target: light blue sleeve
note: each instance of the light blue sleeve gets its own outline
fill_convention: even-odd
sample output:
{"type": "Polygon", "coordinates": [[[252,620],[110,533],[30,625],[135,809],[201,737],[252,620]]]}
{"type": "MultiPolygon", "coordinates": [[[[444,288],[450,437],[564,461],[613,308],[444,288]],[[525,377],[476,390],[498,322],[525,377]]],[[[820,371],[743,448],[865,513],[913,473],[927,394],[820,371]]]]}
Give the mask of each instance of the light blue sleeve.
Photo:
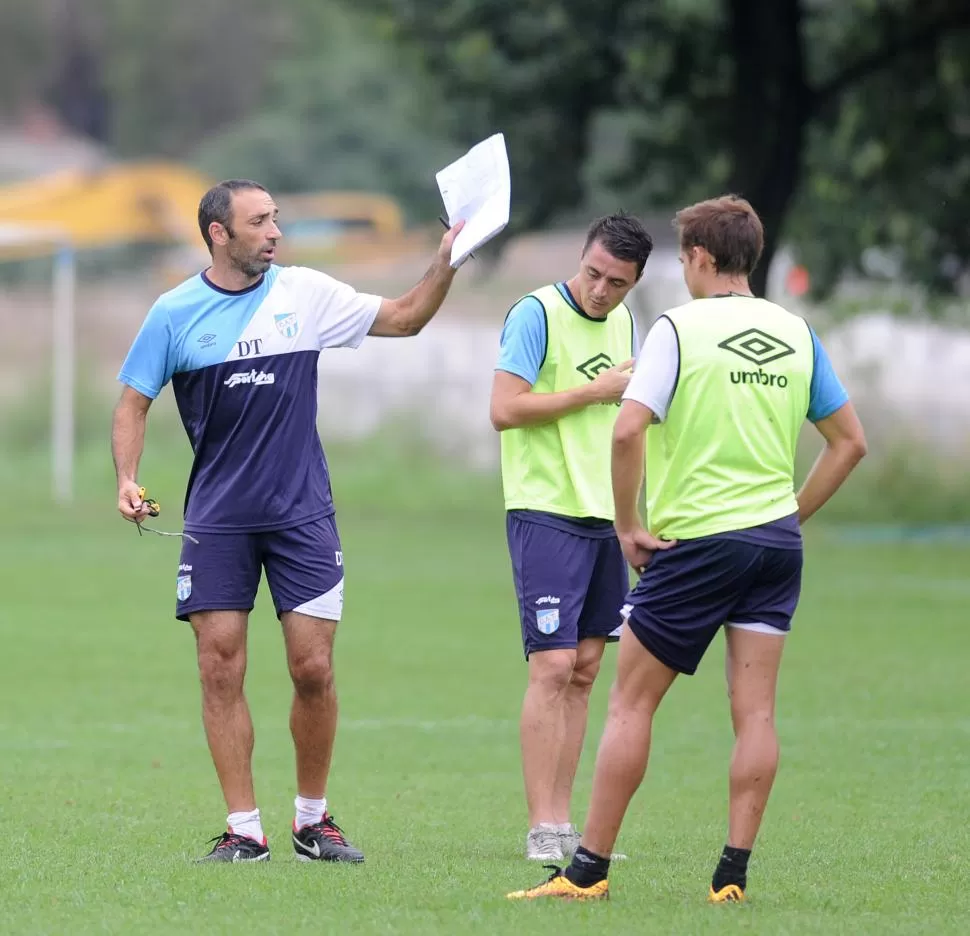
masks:
{"type": "Polygon", "coordinates": [[[170,319],[163,307],[156,303],[149,312],[130,349],[118,376],[118,380],[154,400],[173,375],[176,364],[176,349],[173,331],[170,319]]]}
{"type": "Polygon", "coordinates": [[[527,381],[531,387],[536,381],[546,354],[547,328],[544,308],[539,300],[527,295],[513,306],[508,315],[502,332],[500,353],[496,369],[511,373],[527,381]]]}
{"type": "Polygon", "coordinates": [[[836,374],[829,357],[813,329],[812,331],[815,361],[810,390],[810,399],[807,417],[811,422],[817,422],[830,416],[845,404],[849,399],[848,393],[836,374]]]}

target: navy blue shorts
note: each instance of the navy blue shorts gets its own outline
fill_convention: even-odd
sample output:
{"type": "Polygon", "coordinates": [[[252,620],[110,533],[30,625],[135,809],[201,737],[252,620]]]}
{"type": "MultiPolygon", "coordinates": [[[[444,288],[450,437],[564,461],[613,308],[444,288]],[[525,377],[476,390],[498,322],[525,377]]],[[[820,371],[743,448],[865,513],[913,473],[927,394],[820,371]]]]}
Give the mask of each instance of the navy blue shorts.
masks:
{"type": "Polygon", "coordinates": [[[621,611],[629,586],[629,574],[616,536],[596,538],[574,534],[523,519],[510,512],[507,516],[507,535],[520,614],[522,638],[526,658],[534,651],[554,649],[575,649],[580,640],[595,637],[605,637],[616,641],[622,624],[621,611]]]}
{"type": "Polygon", "coordinates": [[[628,598],[623,612],[633,633],[656,658],[675,671],[693,675],[719,628],[725,624],[766,633],[787,634],[799,599],[803,557],[801,548],[789,549],[757,545],[728,538],[714,536],[681,542],[670,550],[656,553],[628,598]]]}
{"type": "Polygon", "coordinates": [[[263,568],[278,616],[287,611],[296,611],[315,617],[337,621],[341,619],[343,600],[343,556],[334,516],[330,515],[289,529],[252,533],[192,533],[198,544],[184,538],[178,571],[176,617],[186,622],[194,612],[220,610],[252,611],[263,568]]]}

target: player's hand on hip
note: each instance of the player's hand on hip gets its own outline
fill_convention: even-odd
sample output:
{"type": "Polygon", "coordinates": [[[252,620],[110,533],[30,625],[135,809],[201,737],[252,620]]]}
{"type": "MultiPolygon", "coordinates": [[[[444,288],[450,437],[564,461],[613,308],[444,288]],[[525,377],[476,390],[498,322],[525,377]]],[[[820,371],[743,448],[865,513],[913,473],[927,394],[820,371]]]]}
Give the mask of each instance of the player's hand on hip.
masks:
{"type": "Polygon", "coordinates": [[[616,403],[620,401],[632,376],[632,368],[635,362],[633,358],[600,372],[592,382],[591,387],[597,402],[616,403]]]}
{"type": "Polygon", "coordinates": [[[119,487],[118,504],[119,511],[126,520],[139,523],[150,514],[149,508],[143,501],[140,487],[136,482],[125,482],[119,487]]]}
{"type": "Polygon", "coordinates": [[[638,572],[642,572],[652,559],[656,552],[670,549],[677,544],[677,540],[665,540],[657,538],[641,527],[617,534],[624,556],[629,564],[638,572]]]}
{"type": "Polygon", "coordinates": [[[440,243],[438,254],[438,258],[448,265],[450,265],[453,245],[455,239],[464,226],[466,221],[459,220],[456,224],[447,230],[444,234],[440,243]]]}

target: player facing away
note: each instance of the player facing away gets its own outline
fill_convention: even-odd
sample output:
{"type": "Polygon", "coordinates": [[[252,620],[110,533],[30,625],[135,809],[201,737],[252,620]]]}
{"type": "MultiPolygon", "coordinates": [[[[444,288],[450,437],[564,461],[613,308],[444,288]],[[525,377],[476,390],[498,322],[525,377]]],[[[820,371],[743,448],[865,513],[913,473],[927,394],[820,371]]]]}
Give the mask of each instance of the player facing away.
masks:
{"type": "Polygon", "coordinates": [[[319,271],[274,265],[276,245],[281,236],[274,198],[255,181],[231,180],[216,185],[201,198],[198,223],[213,260],[210,267],[159,298],[148,313],[118,377],[125,386],[114,414],[112,437],[120,513],[138,524],[149,514],[137,481],[149,407],[169,380],[195,456],[185,496],[183,545],[176,581],[176,618],[190,623],[196,637],[204,730],[228,810],[227,828],[203,861],[263,861],[270,855],[256,802],[251,766],[254,730],[243,687],[246,668],[247,626],[263,568],[280,622],[294,691],[290,720],[296,758],[296,795],[292,842],[299,859],[360,863],[365,856],[349,842],[327,808],[326,790],[337,720],[331,649],[343,604],[344,560],[335,519],[328,465],[316,430],[318,357],[322,348],[358,347],[366,336],[400,337],[417,334],[441,306],[455,275],[448,258],[460,224],[445,233],[434,261],[421,282],[396,300],[363,294],[319,271]]]}
{"type": "Polygon", "coordinates": [[[611,849],[628,806],[646,771],[654,713],[678,674],[693,674],[717,632],[724,626],[727,653],[726,672],[735,743],[730,766],[728,837],[708,892],[712,902],[741,901],[745,895],[747,866],[777,769],[779,749],[775,726],[776,683],[782,652],[799,596],[802,566],[801,525],[827,502],[867,451],[860,422],[816,335],[803,319],[752,295],[747,281],[762,253],[763,231],[758,216],[744,199],[727,196],[687,207],[677,215],[684,276],[692,301],[663,315],[648,333],[613,432],[612,469],[616,529],[626,559],[642,574],[626,603],[607,721],[598,752],[590,806],[581,843],[570,865],[537,887],[507,895],[513,899],[552,897],[583,899],[607,897],[611,849]],[[793,482],[796,440],[807,416],[824,438],[824,449],[796,496],[793,482]],[[646,529],[642,526],[637,504],[646,445],[646,529]]]}
{"type": "Polygon", "coordinates": [[[621,625],[619,613],[629,587],[629,576],[614,529],[610,486],[609,443],[621,396],[628,383],[637,345],[634,318],[623,300],[641,277],[653,241],[636,218],[616,214],[594,222],[588,231],[578,271],[570,280],[544,286],[515,303],[506,318],[492,391],[490,419],[501,435],[502,472],[508,540],[529,678],[521,715],[520,737],[529,826],[525,854],[530,859],[556,861],[574,852],[580,836],[570,819],[570,800],[587,724],[588,699],[608,638],[621,625]]]}

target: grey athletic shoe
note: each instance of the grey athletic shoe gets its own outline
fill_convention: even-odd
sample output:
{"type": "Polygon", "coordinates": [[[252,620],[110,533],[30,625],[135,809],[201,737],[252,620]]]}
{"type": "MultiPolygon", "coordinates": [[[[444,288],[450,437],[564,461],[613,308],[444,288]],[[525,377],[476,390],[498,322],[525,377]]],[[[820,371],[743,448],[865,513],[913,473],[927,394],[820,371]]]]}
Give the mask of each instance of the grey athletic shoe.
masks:
{"type": "Polygon", "coordinates": [[[561,861],[565,859],[557,826],[547,823],[541,823],[528,831],[526,843],[526,856],[529,860],[544,861],[561,861]]]}
{"type": "MultiPolygon", "coordinates": [[[[581,843],[582,833],[571,823],[556,826],[560,840],[560,846],[565,859],[570,859],[575,853],[581,843]]],[[[613,852],[610,857],[612,861],[627,860],[627,855],[617,852],[613,852]]]]}
{"type": "Polygon", "coordinates": [[[565,823],[557,827],[561,850],[565,859],[569,859],[573,856],[581,841],[581,834],[572,823],[565,823]]]}

